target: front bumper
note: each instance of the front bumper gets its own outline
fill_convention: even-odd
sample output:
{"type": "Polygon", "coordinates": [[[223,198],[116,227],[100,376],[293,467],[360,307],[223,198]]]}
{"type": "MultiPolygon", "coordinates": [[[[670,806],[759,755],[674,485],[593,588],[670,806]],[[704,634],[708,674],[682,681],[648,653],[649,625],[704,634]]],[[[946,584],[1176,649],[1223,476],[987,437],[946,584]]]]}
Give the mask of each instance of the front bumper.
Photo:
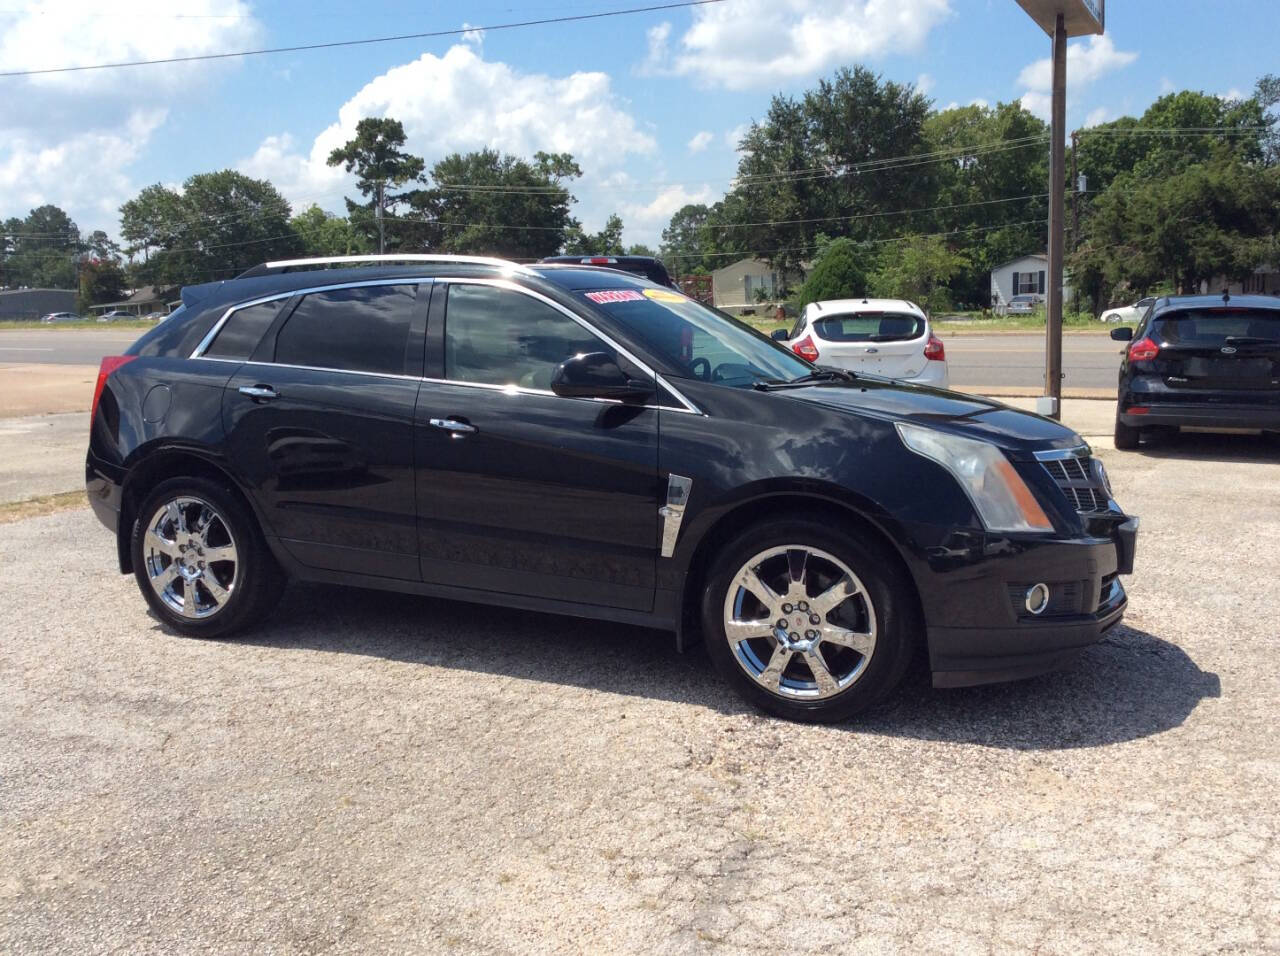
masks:
{"type": "Polygon", "coordinates": [[[927,632],[933,682],[935,687],[960,687],[1032,677],[1065,666],[1122,619],[1128,600],[1119,575],[1132,573],[1138,524],[1134,517],[1115,525],[1110,538],[1040,543],[967,569],[966,579],[951,586],[951,601],[956,613],[940,616],[928,613],[927,632]],[[1027,591],[1040,582],[1049,586],[1050,601],[1040,614],[1034,614],[1024,605],[1027,591]],[[964,584],[970,598],[966,605],[958,607],[958,584],[964,584]]]}

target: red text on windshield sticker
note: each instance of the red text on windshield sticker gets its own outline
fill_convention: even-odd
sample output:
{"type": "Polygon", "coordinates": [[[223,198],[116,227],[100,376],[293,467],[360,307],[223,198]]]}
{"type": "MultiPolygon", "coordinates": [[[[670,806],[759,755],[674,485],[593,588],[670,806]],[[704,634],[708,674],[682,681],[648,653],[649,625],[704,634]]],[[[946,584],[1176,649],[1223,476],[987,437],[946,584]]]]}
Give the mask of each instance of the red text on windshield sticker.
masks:
{"type": "Polygon", "coordinates": [[[585,293],[586,298],[596,303],[601,304],[634,301],[644,301],[644,296],[635,290],[606,290],[585,293]]]}

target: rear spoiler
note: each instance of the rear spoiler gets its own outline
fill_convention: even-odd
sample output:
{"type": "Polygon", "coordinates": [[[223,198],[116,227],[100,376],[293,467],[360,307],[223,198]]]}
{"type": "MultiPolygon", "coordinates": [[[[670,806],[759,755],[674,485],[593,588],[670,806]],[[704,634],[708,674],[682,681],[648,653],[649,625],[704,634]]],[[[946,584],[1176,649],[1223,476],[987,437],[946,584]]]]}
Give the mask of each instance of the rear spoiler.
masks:
{"type": "Polygon", "coordinates": [[[183,306],[187,308],[192,308],[197,304],[211,296],[224,282],[219,281],[182,287],[180,295],[183,306]]]}

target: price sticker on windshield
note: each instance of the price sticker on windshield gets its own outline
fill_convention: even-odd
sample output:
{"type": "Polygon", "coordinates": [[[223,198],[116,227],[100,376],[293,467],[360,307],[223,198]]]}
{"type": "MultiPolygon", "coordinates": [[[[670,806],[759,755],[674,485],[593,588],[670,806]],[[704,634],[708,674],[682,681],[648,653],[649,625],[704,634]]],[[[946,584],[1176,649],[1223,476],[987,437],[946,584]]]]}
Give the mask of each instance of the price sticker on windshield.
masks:
{"type": "Polygon", "coordinates": [[[632,301],[644,301],[644,296],[635,290],[605,290],[585,293],[585,297],[598,304],[605,304],[632,301]]]}
{"type": "Polygon", "coordinates": [[[673,291],[658,289],[649,289],[647,288],[643,290],[643,295],[649,299],[661,302],[681,303],[685,301],[685,297],[682,295],[673,291]]]}

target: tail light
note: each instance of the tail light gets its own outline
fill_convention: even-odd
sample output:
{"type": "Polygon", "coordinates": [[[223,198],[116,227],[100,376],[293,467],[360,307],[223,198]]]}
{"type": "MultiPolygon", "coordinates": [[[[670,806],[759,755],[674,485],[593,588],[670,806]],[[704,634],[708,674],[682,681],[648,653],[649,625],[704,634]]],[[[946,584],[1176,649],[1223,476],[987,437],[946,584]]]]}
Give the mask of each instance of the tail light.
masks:
{"type": "Polygon", "coordinates": [[[811,362],[816,362],[819,357],[819,353],[810,336],[805,336],[804,338],[792,345],[792,351],[800,357],[811,362]]]}
{"type": "Polygon", "coordinates": [[[924,350],[924,355],[927,360],[941,361],[945,361],[945,349],[942,341],[931,332],[929,338],[924,350]]]}
{"type": "Polygon", "coordinates": [[[1150,338],[1144,337],[1145,338],[1132,343],[1128,351],[1128,357],[1130,361],[1147,361],[1155,358],[1159,352],[1159,348],[1150,338]]]}
{"type": "Polygon", "coordinates": [[[107,356],[102,358],[91,405],[91,413],[90,417],[91,425],[96,415],[96,410],[107,380],[114,371],[138,357],[131,355],[123,356],[107,356]]]}

